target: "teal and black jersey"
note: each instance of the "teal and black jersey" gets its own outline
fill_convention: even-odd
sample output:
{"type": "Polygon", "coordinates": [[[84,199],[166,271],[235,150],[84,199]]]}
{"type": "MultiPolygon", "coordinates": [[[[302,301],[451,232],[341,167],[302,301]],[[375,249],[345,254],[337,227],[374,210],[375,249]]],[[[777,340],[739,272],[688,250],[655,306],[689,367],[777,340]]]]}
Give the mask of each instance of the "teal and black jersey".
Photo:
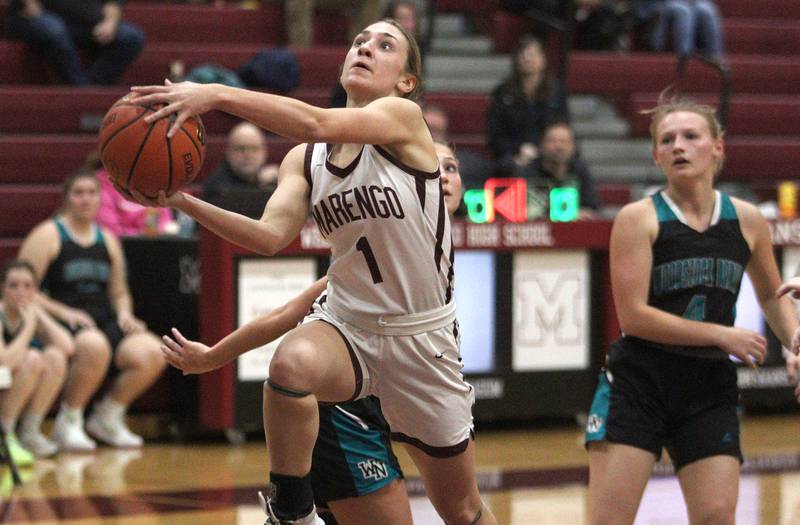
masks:
{"type": "MultiPolygon", "coordinates": [[[[715,208],[709,228],[703,232],[696,231],[687,224],[679,208],[661,191],[652,196],[659,223],[659,232],[652,247],[653,263],[648,304],[662,310],[688,319],[732,326],[735,319],[735,307],[743,274],[751,255],[750,249],[741,231],[735,207],[728,195],[717,191],[715,208]]],[[[690,348],[658,344],[662,349],[696,357],[727,358],[727,354],[717,348],[690,348]]]]}
{"type": "Polygon", "coordinates": [[[108,288],[110,279],[111,261],[102,231],[96,224],[92,226],[94,231],[94,242],[88,246],[83,246],[75,242],[63,221],[56,218],[55,222],[61,241],[61,249],[57,257],[50,265],[42,282],[42,287],[51,297],[72,307],[85,310],[96,320],[112,310],[108,296],[108,288]]]}

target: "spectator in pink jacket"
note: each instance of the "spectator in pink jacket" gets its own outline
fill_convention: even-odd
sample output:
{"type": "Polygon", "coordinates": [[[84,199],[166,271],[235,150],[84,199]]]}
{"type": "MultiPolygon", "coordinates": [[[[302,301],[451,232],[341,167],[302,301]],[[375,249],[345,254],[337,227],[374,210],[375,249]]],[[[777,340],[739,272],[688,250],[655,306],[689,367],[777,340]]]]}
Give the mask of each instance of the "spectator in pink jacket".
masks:
{"type": "Polygon", "coordinates": [[[95,172],[100,182],[101,188],[101,204],[96,219],[99,224],[118,236],[133,236],[147,234],[153,234],[176,233],[177,227],[169,208],[146,208],[138,204],[125,199],[112,185],[105,170],[101,168],[95,172]]]}

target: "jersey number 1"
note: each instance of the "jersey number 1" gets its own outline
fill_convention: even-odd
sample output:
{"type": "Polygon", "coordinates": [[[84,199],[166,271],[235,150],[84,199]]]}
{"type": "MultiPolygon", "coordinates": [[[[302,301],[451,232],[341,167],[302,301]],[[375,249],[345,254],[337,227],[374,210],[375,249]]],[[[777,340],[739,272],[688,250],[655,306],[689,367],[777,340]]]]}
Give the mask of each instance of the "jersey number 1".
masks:
{"type": "Polygon", "coordinates": [[[382,283],[383,279],[373,252],[366,237],[363,236],[359,238],[356,244],[356,248],[362,253],[367,263],[372,279],[375,284],[382,283]]]}

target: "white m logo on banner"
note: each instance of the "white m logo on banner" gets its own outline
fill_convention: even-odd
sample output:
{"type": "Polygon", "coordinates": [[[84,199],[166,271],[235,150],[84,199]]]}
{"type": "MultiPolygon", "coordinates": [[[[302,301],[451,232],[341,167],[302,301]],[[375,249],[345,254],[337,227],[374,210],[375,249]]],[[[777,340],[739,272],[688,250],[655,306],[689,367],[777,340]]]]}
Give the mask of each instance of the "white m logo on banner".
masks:
{"type": "Polygon", "coordinates": [[[588,366],[589,348],[588,298],[590,286],[588,253],[576,250],[560,250],[541,252],[518,252],[514,257],[513,298],[513,333],[512,362],[514,371],[579,369],[588,366]]]}

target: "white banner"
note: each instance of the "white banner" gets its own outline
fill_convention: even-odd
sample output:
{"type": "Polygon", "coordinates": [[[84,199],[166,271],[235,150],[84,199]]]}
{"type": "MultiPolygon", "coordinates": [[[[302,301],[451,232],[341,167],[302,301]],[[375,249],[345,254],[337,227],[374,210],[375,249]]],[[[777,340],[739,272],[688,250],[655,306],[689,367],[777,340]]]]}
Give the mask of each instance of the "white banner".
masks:
{"type": "Polygon", "coordinates": [[[590,343],[589,300],[590,284],[589,253],[584,250],[549,250],[545,251],[518,251],[514,253],[513,268],[513,297],[512,368],[514,372],[585,369],[589,367],[590,343]]]}
{"type": "MultiPolygon", "coordinates": [[[[256,318],[266,314],[297,296],[315,281],[317,272],[316,262],[314,258],[252,258],[240,260],[238,264],[237,308],[238,313],[237,326],[241,326],[256,318]]],[[[243,354],[237,360],[237,376],[240,381],[265,381],[270,361],[281,338],[271,343],[243,354]]]]}

